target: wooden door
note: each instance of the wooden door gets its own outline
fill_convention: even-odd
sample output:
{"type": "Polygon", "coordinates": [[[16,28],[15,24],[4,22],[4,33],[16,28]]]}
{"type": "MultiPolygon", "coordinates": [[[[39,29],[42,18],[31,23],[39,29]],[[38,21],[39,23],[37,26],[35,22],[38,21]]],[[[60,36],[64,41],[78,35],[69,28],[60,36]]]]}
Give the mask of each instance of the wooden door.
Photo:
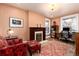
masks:
{"type": "Polygon", "coordinates": [[[79,33],[76,33],[75,35],[76,43],[75,41],[76,45],[76,55],[79,56],[79,33]]]}

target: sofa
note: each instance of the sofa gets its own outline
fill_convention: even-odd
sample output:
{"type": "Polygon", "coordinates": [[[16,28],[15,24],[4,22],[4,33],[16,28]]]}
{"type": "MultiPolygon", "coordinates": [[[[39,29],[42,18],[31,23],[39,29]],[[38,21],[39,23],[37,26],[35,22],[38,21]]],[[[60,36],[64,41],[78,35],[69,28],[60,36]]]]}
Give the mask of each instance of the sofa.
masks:
{"type": "Polygon", "coordinates": [[[1,44],[0,47],[0,56],[26,56],[27,54],[28,49],[27,48],[27,43],[25,42],[24,44],[23,41],[21,39],[15,38],[17,39],[6,39],[8,40],[4,39],[0,39],[1,40],[0,43],[1,44]]]}
{"type": "Polygon", "coordinates": [[[0,56],[28,56],[28,55],[32,56],[32,53],[35,51],[39,51],[40,54],[41,48],[41,44],[35,40],[22,41],[24,40],[17,38],[0,38],[0,56]]]}

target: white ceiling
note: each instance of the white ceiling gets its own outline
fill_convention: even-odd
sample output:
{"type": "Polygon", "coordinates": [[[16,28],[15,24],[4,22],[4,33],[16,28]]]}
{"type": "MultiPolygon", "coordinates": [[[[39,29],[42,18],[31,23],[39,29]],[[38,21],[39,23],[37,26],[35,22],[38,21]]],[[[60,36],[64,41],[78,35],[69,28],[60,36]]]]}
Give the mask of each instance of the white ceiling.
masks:
{"type": "Polygon", "coordinates": [[[21,8],[25,10],[28,10],[36,12],[41,14],[47,17],[53,18],[51,17],[57,17],[71,14],[76,13],[78,13],[79,11],[79,3],[66,3],[58,4],[54,4],[53,8],[54,10],[53,11],[49,8],[49,4],[47,3],[10,3],[12,4],[8,4],[10,5],[21,8]]]}

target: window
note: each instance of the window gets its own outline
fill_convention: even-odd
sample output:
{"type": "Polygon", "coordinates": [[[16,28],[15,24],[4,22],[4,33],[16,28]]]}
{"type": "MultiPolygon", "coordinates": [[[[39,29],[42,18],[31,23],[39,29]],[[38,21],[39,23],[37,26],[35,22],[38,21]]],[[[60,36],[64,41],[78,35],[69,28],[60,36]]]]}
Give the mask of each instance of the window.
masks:
{"type": "Polygon", "coordinates": [[[60,25],[61,23],[60,33],[62,31],[63,27],[69,27],[71,32],[78,32],[78,14],[74,14],[76,15],[72,15],[64,17],[61,18],[61,22],[60,25]]]}
{"type": "Polygon", "coordinates": [[[51,19],[45,18],[45,24],[46,32],[45,30],[46,34],[46,35],[50,35],[50,20],[51,19]]]}

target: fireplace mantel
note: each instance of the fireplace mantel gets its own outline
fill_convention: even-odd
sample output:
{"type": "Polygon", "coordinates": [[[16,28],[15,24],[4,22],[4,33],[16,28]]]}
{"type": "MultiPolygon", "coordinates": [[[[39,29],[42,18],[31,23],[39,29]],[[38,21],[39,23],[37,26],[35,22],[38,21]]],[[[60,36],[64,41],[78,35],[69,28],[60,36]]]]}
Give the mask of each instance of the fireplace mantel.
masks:
{"type": "Polygon", "coordinates": [[[35,32],[39,31],[43,31],[43,40],[45,40],[45,28],[43,27],[30,27],[30,40],[35,40],[35,32]]]}

